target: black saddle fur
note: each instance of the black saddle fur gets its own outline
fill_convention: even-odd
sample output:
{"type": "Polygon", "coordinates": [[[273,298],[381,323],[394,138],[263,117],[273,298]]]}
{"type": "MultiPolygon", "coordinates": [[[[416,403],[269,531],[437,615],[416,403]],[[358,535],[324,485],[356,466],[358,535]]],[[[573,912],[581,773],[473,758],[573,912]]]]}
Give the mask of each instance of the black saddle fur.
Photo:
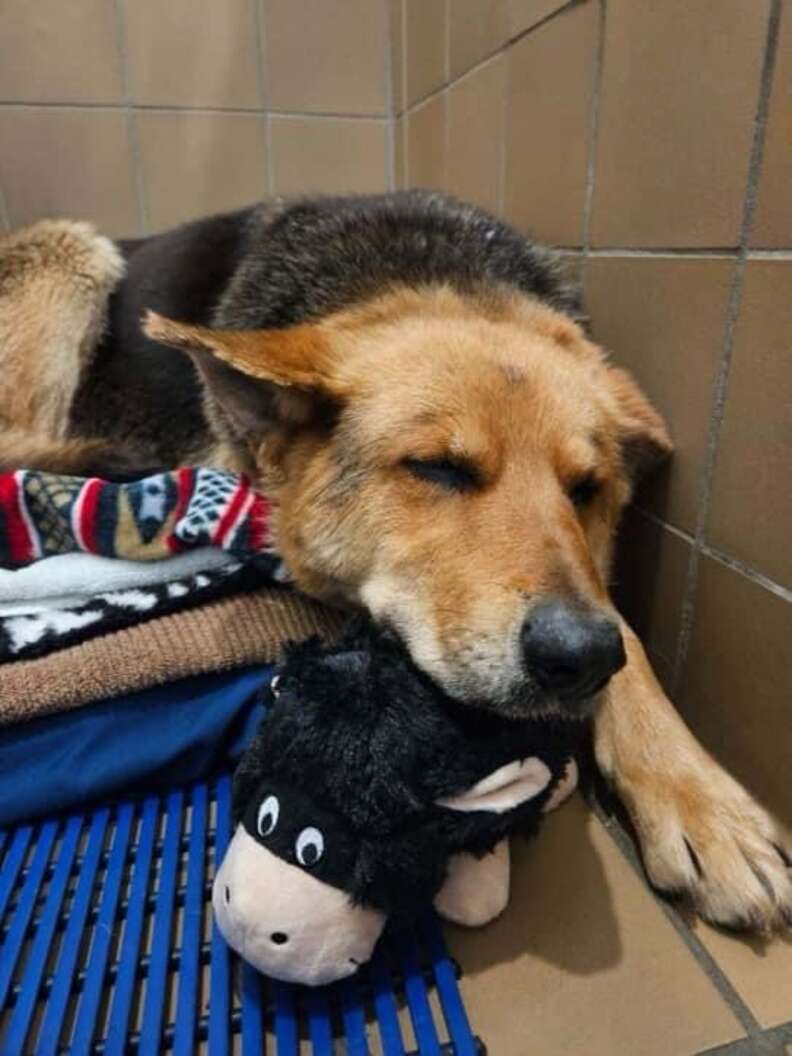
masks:
{"type": "Polygon", "coordinates": [[[484,211],[438,192],[409,191],[373,196],[327,197],[271,202],[188,224],[150,238],[122,244],[128,261],[128,273],[111,300],[108,332],[76,395],[71,416],[71,435],[103,437],[141,444],[155,460],[169,466],[187,460],[211,440],[193,367],[188,358],[147,339],[139,325],[146,308],[185,322],[231,328],[283,327],[320,317],[365,300],[395,285],[419,286],[444,282],[461,290],[488,283],[511,285],[578,319],[581,314],[580,292],[563,278],[557,256],[484,211]]]}

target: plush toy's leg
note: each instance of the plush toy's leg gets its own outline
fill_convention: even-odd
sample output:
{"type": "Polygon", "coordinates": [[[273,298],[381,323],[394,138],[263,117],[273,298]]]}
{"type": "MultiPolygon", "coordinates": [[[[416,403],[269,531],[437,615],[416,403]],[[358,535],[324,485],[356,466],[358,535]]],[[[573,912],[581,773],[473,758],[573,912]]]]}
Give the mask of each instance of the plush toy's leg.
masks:
{"type": "Polygon", "coordinates": [[[578,769],[576,761],[572,758],[566,765],[565,773],[552,793],[543,808],[543,814],[555,809],[561,805],[573,793],[577,786],[578,782],[578,769]]]}
{"type": "Polygon", "coordinates": [[[494,848],[493,852],[481,858],[465,853],[453,856],[449,863],[449,871],[445,882],[435,900],[435,909],[445,919],[454,923],[471,927],[484,925],[498,917],[505,909],[509,901],[510,864],[509,841],[505,838],[494,848]]]}

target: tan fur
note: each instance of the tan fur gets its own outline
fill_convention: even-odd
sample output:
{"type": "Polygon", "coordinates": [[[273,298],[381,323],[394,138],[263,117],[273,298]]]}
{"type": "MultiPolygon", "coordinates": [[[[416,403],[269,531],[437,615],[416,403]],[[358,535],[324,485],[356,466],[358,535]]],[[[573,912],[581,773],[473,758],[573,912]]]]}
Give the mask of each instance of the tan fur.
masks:
{"type": "MultiPolygon", "coordinates": [[[[249,336],[244,354],[228,335],[214,334],[209,341],[221,357],[247,373],[323,396],[340,396],[344,410],[332,436],[305,416],[302,429],[269,430],[259,441],[257,459],[264,483],[278,498],[277,544],[304,590],[327,600],[361,603],[398,625],[415,658],[453,694],[504,700],[519,672],[516,637],[533,599],[553,591],[611,611],[606,588],[614,530],[631,490],[630,472],[648,455],[671,447],[662,421],[627,373],[614,368],[574,323],[526,297],[492,290],[468,297],[440,288],[397,290],[308,328],[249,336]],[[449,495],[409,475],[404,457],[465,457],[479,470],[481,488],[449,495]],[[577,512],[566,495],[570,483],[592,473],[603,487],[588,509],[577,512]]],[[[770,930],[792,915],[792,882],[776,847],[792,852],[788,835],[696,742],[660,689],[634,634],[623,624],[628,664],[612,681],[596,724],[597,760],[622,795],[640,837],[649,875],[658,886],[689,892],[701,914],[713,920],[770,930]]]]}
{"type": "Polygon", "coordinates": [[[83,471],[83,467],[99,461],[109,446],[102,440],[66,439],[70,407],[83,372],[89,363],[104,325],[108,295],[123,273],[123,263],[117,247],[84,222],[44,221],[0,238],[0,467],[40,467],[66,473],[83,471]]]}
{"type": "Polygon", "coordinates": [[[97,235],[89,224],[66,221],[44,221],[0,239],[0,425],[14,426],[57,441],[65,436],[70,406],[82,372],[93,353],[104,322],[107,296],[124,271],[119,251],[109,240],[97,235]]]}
{"type": "MultiPolygon", "coordinates": [[[[153,317],[147,326],[161,339],[278,387],[256,425],[255,401],[248,401],[244,442],[220,435],[211,460],[232,469],[257,465],[261,484],[276,500],[276,539],[301,588],[315,597],[364,605],[398,625],[415,658],[456,696],[503,703],[520,677],[517,635],[533,600],[550,591],[611,611],[606,587],[614,529],[631,490],[631,473],[648,455],[670,447],[663,423],[626,373],[613,369],[573,322],[526,296],[490,289],[465,296],[441,287],[431,290],[399,289],[310,326],[247,334],[200,330],[153,317]],[[463,493],[448,493],[413,477],[403,463],[405,456],[465,458],[476,467],[481,485],[463,493]],[[573,508],[567,489],[584,475],[595,475],[602,489],[585,511],[573,508]]],[[[792,854],[792,844],[771,817],[698,746],[660,689],[634,634],[623,626],[629,664],[610,684],[596,728],[597,759],[623,796],[641,839],[648,872],[657,885],[688,891],[705,917],[768,929],[792,917],[792,882],[775,847],[792,854]]],[[[42,270],[23,316],[0,334],[0,404],[6,416],[0,450],[31,466],[37,458],[61,470],[80,454],[62,442],[67,406],[101,320],[81,296],[80,283],[112,282],[117,259],[112,251],[97,274],[77,268],[71,297],[49,301],[48,255],[20,245],[20,266],[42,270]],[[69,322],[59,334],[48,327],[53,309],[69,322]]],[[[80,241],[78,225],[67,225],[63,232],[66,259],[80,241]]],[[[14,281],[13,269],[5,268],[0,283],[14,281]]],[[[13,258],[5,239],[0,260],[13,258]]],[[[201,371],[211,391],[213,373],[201,371]]]]}

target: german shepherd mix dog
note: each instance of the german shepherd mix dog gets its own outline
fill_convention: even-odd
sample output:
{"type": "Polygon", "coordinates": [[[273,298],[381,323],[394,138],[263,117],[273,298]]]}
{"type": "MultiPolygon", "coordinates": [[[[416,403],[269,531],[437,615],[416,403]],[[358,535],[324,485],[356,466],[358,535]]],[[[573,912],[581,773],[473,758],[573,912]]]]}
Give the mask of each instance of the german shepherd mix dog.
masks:
{"type": "Polygon", "coordinates": [[[251,472],[277,504],[276,541],[286,564],[304,592],[331,603],[364,607],[400,635],[416,663],[457,699],[510,715],[585,711],[602,695],[595,722],[595,756],[631,813],[650,878],[659,888],[688,893],[703,916],[724,924],[769,930],[792,920],[792,842],[775,821],[699,746],[659,687],[638,640],[615,610],[606,591],[614,531],[638,475],[672,447],[663,422],[631,378],[586,337],[577,292],[563,281],[555,257],[486,213],[437,193],[409,192],[389,195],[276,202],[209,219],[126,246],[128,272],[111,300],[109,330],[103,345],[64,366],[44,341],[24,361],[0,349],[6,392],[16,392],[16,402],[0,409],[7,425],[2,462],[61,471],[105,473],[198,462],[251,472]]]}

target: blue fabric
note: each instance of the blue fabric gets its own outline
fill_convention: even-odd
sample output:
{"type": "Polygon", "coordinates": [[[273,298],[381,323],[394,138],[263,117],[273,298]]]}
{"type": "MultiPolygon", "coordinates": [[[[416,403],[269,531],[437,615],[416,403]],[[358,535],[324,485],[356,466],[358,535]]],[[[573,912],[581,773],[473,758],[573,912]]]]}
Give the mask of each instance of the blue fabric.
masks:
{"type": "Polygon", "coordinates": [[[152,689],[103,701],[80,709],[0,729],[0,827],[41,816],[69,810],[111,797],[169,788],[233,766],[252,737],[265,711],[256,693],[269,680],[272,668],[267,664],[229,673],[197,676],[152,689]]]}

